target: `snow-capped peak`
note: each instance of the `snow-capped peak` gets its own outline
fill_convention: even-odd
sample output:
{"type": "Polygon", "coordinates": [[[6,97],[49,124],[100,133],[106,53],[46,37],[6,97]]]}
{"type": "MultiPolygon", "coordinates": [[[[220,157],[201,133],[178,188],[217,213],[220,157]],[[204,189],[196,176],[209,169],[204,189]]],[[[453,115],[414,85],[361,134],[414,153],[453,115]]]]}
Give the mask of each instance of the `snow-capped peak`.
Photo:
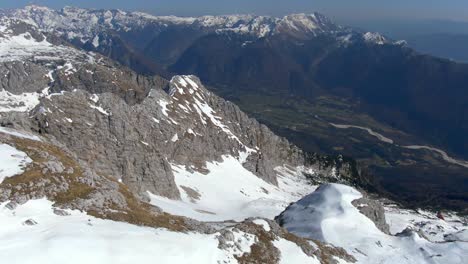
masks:
{"type": "Polygon", "coordinates": [[[375,32],[368,32],[364,34],[363,33],[363,37],[366,42],[381,45],[385,44],[389,42],[384,36],[379,33],[375,32]]]}
{"type": "Polygon", "coordinates": [[[331,22],[328,18],[318,13],[306,14],[302,13],[300,14],[296,14],[288,15],[282,18],[278,23],[278,27],[284,29],[282,30],[287,30],[299,32],[316,32],[331,31],[336,30],[337,26],[331,22]]]}
{"type": "Polygon", "coordinates": [[[278,221],[289,231],[300,236],[324,241],[344,248],[355,257],[361,263],[463,263],[468,247],[464,242],[444,243],[433,243],[413,231],[409,231],[404,234],[394,236],[383,233],[370,218],[366,217],[358,208],[365,205],[355,206],[352,202],[362,197],[362,193],[351,187],[337,184],[326,184],[319,187],[316,191],[290,206],[278,217],[278,221]]]}
{"type": "Polygon", "coordinates": [[[0,61],[30,60],[39,61],[53,61],[74,60],[89,61],[91,55],[70,47],[62,45],[56,45],[50,42],[44,34],[42,34],[38,28],[22,20],[18,20],[13,18],[9,18],[3,17],[0,21],[0,61]]]}
{"type": "Polygon", "coordinates": [[[123,30],[127,31],[131,29],[142,28],[149,24],[163,28],[169,25],[196,26],[204,30],[220,32],[232,31],[236,33],[247,34],[258,37],[263,37],[271,34],[290,33],[314,34],[326,31],[333,31],[339,28],[323,15],[317,13],[309,14],[294,14],[286,16],[282,18],[263,16],[249,15],[233,15],[188,17],[166,16],[156,16],[140,12],[126,12],[119,10],[101,10],[87,9],[72,7],[66,7],[60,10],[55,10],[45,7],[35,5],[31,5],[22,9],[10,10],[9,15],[36,26],[45,31],[59,33],[66,36],[71,39],[77,38],[84,42],[92,39],[97,31],[104,29],[123,30]]]}

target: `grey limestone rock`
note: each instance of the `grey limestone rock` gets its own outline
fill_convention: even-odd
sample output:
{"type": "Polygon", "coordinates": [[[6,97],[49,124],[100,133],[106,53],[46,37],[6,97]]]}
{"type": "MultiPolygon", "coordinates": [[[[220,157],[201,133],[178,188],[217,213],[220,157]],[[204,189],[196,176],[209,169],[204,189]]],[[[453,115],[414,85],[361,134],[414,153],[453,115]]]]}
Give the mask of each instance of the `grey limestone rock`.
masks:
{"type": "Polygon", "coordinates": [[[389,226],[386,221],[385,214],[385,210],[380,202],[376,200],[368,198],[365,194],[364,197],[353,201],[352,203],[362,214],[366,216],[373,221],[377,228],[386,234],[390,234],[389,226]]]}
{"type": "MultiPolygon", "coordinates": [[[[220,98],[207,90],[196,76],[174,76],[170,82],[158,77],[147,77],[139,75],[106,59],[100,59],[98,63],[72,63],[73,69],[62,66],[50,69],[38,64],[24,65],[25,76],[42,81],[41,86],[49,85],[52,95],[42,98],[39,105],[31,113],[2,115],[1,124],[33,131],[68,150],[86,167],[98,175],[120,180],[142,199],[147,199],[148,192],[174,199],[180,199],[179,190],[175,183],[171,164],[184,166],[189,170],[207,173],[206,162],[219,162],[227,155],[239,159],[245,168],[264,180],[277,185],[276,167],[286,165],[293,167],[306,165],[329,176],[336,166],[332,163],[326,164],[304,152],[283,138],[277,136],[265,126],[250,118],[235,105],[220,98]],[[52,79],[45,76],[48,72],[52,72],[52,79]]],[[[73,173],[73,168],[64,168],[53,160],[45,165],[44,170],[53,174],[73,173]]],[[[18,85],[6,84],[3,88],[16,93],[31,91],[27,87],[21,90],[22,83],[29,83],[25,78],[18,85]]],[[[96,204],[103,206],[103,196],[95,194],[96,204]]],[[[117,194],[115,202],[122,203],[117,194]]],[[[88,201],[82,201],[88,206],[88,201]]]]}
{"type": "Polygon", "coordinates": [[[53,210],[54,214],[58,215],[59,216],[68,216],[71,214],[66,211],[58,208],[54,208],[53,210]]]}
{"type": "Polygon", "coordinates": [[[17,208],[18,204],[15,202],[10,202],[6,204],[5,207],[10,210],[14,210],[17,208]]]}
{"type": "Polygon", "coordinates": [[[23,221],[23,225],[31,226],[39,224],[34,220],[32,219],[30,219],[26,220],[24,223],[23,221]]]}

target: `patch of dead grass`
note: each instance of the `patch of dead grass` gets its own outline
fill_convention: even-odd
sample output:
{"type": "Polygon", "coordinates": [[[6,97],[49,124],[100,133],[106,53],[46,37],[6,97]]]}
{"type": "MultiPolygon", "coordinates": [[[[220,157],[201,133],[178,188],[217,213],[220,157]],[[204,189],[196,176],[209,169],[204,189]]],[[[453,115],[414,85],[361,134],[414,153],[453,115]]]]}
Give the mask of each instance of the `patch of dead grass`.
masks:
{"type": "Polygon", "coordinates": [[[63,192],[58,192],[52,197],[48,197],[59,205],[67,203],[79,198],[84,199],[94,190],[94,188],[79,181],[83,174],[82,170],[78,163],[57,146],[40,141],[36,141],[32,140],[14,137],[11,143],[19,150],[24,152],[30,157],[33,162],[26,167],[24,173],[11,177],[5,179],[0,186],[8,186],[12,191],[12,196],[19,194],[26,195],[34,192],[43,187],[36,187],[38,182],[47,179],[48,185],[61,184],[61,181],[65,181],[68,185],[68,190],[63,192]],[[48,161],[46,154],[50,157],[55,157],[66,169],[71,171],[71,173],[58,173],[44,172],[42,164],[48,161]],[[14,188],[19,185],[23,188],[14,188]]]}
{"type": "Polygon", "coordinates": [[[189,230],[184,218],[164,213],[156,213],[152,211],[151,205],[140,201],[133,194],[125,185],[119,183],[119,191],[124,197],[127,204],[127,208],[121,208],[113,207],[115,211],[103,213],[96,211],[88,211],[88,214],[100,218],[129,223],[141,226],[145,226],[159,228],[165,228],[172,231],[183,232],[189,230]]]}

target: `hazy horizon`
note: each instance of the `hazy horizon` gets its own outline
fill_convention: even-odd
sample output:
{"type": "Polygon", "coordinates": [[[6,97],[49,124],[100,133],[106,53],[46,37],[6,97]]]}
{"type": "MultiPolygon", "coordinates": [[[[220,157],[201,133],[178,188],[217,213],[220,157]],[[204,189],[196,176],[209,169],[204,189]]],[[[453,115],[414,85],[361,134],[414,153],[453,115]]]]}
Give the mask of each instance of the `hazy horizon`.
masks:
{"type": "Polygon", "coordinates": [[[468,22],[468,1],[454,0],[442,1],[424,0],[414,0],[409,3],[403,0],[388,1],[362,0],[349,1],[343,0],[318,0],[314,1],[306,0],[285,1],[271,0],[258,0],[254,1],[240,0],[227,2],[210,0],[158,0],[150,2],[142,0],[125,1],[121,0],[106,0],[97,2],[89,0],[72,1],[68,0],[8,0],[0,2],[0,8],[19,8],[31,4],[41,5],[56,9],[66,6],[72,6],[101,9],[120,9],[132,11],[141,11],[157,15],[195,16],[208,15],[239,14],[249,14],[279,16],[292,13],[305,13],[320,12],[338,21],[346,21],[393,20],[397,21],[402,19],[411,20],[443,20],[468,22]]]}

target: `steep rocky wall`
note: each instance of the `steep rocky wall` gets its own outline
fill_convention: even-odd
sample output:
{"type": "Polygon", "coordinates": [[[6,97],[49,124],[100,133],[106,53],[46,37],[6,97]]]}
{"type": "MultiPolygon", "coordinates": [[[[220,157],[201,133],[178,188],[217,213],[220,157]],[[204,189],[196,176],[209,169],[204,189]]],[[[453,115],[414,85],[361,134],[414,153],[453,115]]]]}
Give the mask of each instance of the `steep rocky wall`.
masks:
{"type": "MultiPolygon", "coordinates": [[[[0,124],[30,129],[63,144],[100,175],[110,176],[122,181],[133,191],[144,197],[147,191],[174,199],[180,198],[179,191],[174,181],[171,164],[185,165],[187,169],[206,172],[206,162],[221,161],[225,155],[236,157],[244,167],[269,183],[277,184],[276,167],[286,165],[293,167],[309,167],[327,177],[337,178],[347,173],[349,168],[336,171],[336,162],[325,162],[302,151],[283,138],[278,137],[265,126],[250,118],[235,105],[220,98],[207,90],[195,76],[175,76],[170,82],[158,77],[148,77],[142,76],[103,58],[98,58],[97,63],[73,62],[59,64],[53,67],[30,63],[21,66],[23,82],[3,80],[5,90],[17,93],[35,91],[27,85],[21,91],[21,83],[33,83],[32,77],[41,87],[49,85],[49,95],[42,98],[38,106],[30,113],[3,113],[0,124]]],[[[1,69],[13,66],[4,65],[1,69]]]]}

